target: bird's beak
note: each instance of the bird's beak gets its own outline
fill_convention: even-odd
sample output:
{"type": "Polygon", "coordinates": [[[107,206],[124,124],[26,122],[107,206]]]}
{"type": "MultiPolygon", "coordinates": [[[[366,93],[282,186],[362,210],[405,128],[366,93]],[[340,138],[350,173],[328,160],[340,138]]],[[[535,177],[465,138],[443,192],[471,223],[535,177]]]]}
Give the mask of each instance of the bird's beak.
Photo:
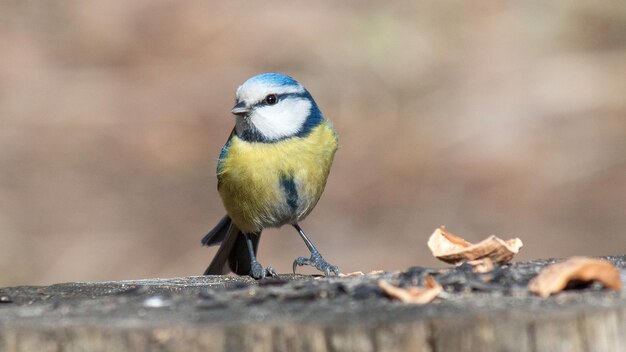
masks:
{"type": "Polygon", "coordinates": [[[231,112],[235,115],[240,116],[245,116],[249,114],[250,112],[250,108],[246,106],[245,102],[239,102],[232,108],[231,112]]]}

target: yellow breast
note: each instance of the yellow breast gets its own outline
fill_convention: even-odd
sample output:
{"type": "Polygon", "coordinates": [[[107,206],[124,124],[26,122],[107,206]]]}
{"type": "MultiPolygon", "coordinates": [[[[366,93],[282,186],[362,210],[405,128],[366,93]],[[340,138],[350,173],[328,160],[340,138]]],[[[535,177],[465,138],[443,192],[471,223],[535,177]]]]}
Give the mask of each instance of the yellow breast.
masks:
{"type": "Polygon", "coordinates": [[[276,227],[289,223],[294,223],[306,217],[316,204],[323,191],[338,143],[334,130],[325,122],[316,127],[305,137],[293,137],[273,143],[247,142],[233,135],[226,154],[220,163],[219,174],[219,191],[225,207],[233,222],[245,233],[249,233],[259,231],[266,227],[276,227]],[[286,178],[292,180],[297,194],[297,204],[289,203],[283,182],[286,178]]]}

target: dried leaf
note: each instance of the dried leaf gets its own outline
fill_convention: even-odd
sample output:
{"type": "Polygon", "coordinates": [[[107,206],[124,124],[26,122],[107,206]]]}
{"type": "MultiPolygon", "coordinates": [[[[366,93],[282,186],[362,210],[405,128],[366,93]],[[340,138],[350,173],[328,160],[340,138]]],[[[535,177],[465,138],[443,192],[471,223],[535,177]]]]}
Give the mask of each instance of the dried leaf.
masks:
{"type": "MultiPolygon", "coordinates": [[[[341,273],[337,276],[342,277],[347,277],[364,276],[365,274],[361,271],[355,271],[357,272],[352,272],[344,274],[345,273],[341,273]]],[[[372,276],[384,274],[386,272],[382,270],[374,270],[376,271],[371,271],[367,273],[368,276],[372,276]]]]}
{"type": "Polygon", "coordinates": [[[622,286],[619,270],[611,263],[605,260],[585,257],[571,257],[565,261],[547,266],[535,277],[530,281],[528,287],[530,291],[542,297],[546,297],[553,293],[559,292],[566,288],[569,282],[574,281],[579,281],[586,282],[597,281],[601,283],[606,287],[613,290],[621,290],[622,286]]]}
{"type": "Polygon", "coordinates": [[[427,304],[436,298],[443,290],[442,286],[431,276],[427,276],[425,279],[425,287],[417,287],[401,288],[393,285],[386,281],[382,280],[378,281],[378,285],[383,291],[387,295],[392,298],[397,299],[405,303],[416,304],[427,304]]]}
{"type": "Polygon", "coordinates": [[[489,258],[496,263],[505,263],[510,261],[523,245],[522,241],[518,238],[510,239],[505,241],[493,235],[478,243],[474,244],[466,241],[462,238],[450,233],[446,231],[444,227],[440,227],[433,232],[428,241],[428,246],[435,257],[447,263],[454,264],[485,258],[489,258]]]}
{"type": "Polygon", "coordinates": [[[365,274],[361,271],[357,271],[355,272],[346,273],[346,274],[341,273],[337,276],[341,277],[351,277],[358,276],[362,276],[365,274]]]}
{"type": "Polygon", "coordinates": [[[367,274],[370,275],[380,275],[385,273],[385,271],[383,270],[373,270],[375,271],[371,271],[367,274]]]}

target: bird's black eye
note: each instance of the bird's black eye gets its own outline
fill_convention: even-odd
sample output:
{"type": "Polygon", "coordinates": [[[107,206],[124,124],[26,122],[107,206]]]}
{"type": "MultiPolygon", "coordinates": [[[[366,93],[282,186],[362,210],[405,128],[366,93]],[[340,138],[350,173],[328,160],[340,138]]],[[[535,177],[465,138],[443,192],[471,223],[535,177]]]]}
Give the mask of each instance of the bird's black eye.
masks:
{"type": "Polygon", "coordinates": [[[268,94],[265,99],[265,103],[269,105],[273,105],[277,103],[278,99],[277,95],[275,94],[268,94]]]}

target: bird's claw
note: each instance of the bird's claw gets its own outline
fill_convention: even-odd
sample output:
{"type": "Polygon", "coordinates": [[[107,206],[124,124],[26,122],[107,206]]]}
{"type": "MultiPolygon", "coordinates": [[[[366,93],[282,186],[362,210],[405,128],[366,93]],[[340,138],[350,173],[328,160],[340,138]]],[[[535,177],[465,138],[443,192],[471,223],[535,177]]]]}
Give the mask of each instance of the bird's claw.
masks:
{"type": "Polygon", "coordinates": [[[255,279],[258,280],[265,278],[269,276],[273,278],[279,278],[278,274],[276,273],[274,269],[270,266],[264,269],[262,265],[257,261],[254,261],[251,265],[250,276],[255,279]]]}
{"type": "Polygon", "coordinates": [[[273,278],[277,279],[281,278],[279,276],[271,266],[268,266],[265,270],[267,275],[271,276],[273,278]]]}
{"type": "Polygon", "coordinates": [[[338,275],[340,272],[338,267],[334,265],[329,264],[319,253],[313,252],[310,258],[303,257],[299,257],[294,260],[293,265],[293,273],[295,274],[298,266],[302,266],[306,265],[315,267],[319,271],[324,273],[325,276],[330,276],[331,274],[338,275]]]}

